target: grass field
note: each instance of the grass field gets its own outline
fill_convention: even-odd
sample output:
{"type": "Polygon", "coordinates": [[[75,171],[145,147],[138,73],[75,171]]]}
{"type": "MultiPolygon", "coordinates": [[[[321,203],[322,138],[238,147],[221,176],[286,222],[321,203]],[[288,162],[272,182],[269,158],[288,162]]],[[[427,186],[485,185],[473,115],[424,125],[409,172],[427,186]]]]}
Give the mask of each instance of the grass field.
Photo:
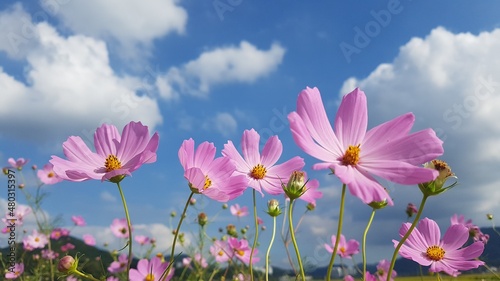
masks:
{"type": "MultiPolygon", "coordinates": [[[[445,281],[451,280],[458,281],[483,281],[496,280],[500,280],[499,278],[492,274],[463,274],[457,277],[452,277],[447,275],[441,274],[439,280],[436,275],[432,276],[424,276],[398,277],[395,279],[398,281],[436,281],[440,280],[445,281]]],[[[324,279],[314,279],[314,281],[319,281],[324,279]]],[[[334,279],[335,281],[339,281],[344,279],[334,279]]]]}

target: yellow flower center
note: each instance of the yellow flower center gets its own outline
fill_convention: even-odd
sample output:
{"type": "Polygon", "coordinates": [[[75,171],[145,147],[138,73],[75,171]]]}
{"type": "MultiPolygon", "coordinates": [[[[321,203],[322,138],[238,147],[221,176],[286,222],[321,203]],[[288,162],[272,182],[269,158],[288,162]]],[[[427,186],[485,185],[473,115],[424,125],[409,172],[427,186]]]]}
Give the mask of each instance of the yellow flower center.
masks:
{"type": "Polygon", "coordinates": [[[108,155],[108,156],[105,161],[105,164],[106,172],[109,172],[114,170],[121,169],[121,163],[118,158],[114,155],[108,155]]]}
{"type": "Polygon", "coordinates": [[[218,253],[219,256],[223,256],[224,254],[224,253],[221,249],[218,253]]]}
{"type": "Polygon", "coordinates": [[[266,168],[261,164],[257,164],[252,170],[250,176],[255,179],[260,180],[264,178],[267,172],[266,168]]]}
{"type": "Polygon", "coordinates": [[[339,249],[342,254],[343,252],[343,255],[346,251],[347,250],[343,247],[339,247],[341,248],[339,249]]]}
{"type": "Polygon", "coordinates": [[[244,255],[244,251],[242,250],[236,250],[236,252],[239,256],[243,256],[244,255]]]}
{"type": "Polygon", "coordinates": [[[212,183],[209,177],[206,175],[205,178],[205,183],[203,188],[205,189],[209,188],[212,184],[212,183]]]}
{"type": "Polygon", "coordinates": [[[426,254],[428,258],[434,261],[439,261],[443,259],[445,255],[445,250],[438,246],[431,246],[426,250],[426,254]]]}
{"type": "Polygon", "coordinates": [[[35,242],[39,242],[40,240],[39,236],[38,238],[37,236],[34,240],[35,242]]]}
{"type": "Polygon", "coordinates": [[[52,172],[49,172],[47,175],[48,178],[51,178],[55,176],[56,175],[52,172]]]}
{"type": "Polygon", "coordinates": [[[150,273],[145,277],[144,281],[153,281],[155,280],[155,276],[151,273],[150,273]]]}
{"type": "Polygon", "coordinates": [[[360,156],[360,145],[358,144],[359,145],[355,146],[350,145],[342,158],[342,164],[348,166],[346,165],[350,165],[354,166],[359,162],[360,156]]]}
{"type": "Polygon", "coordinates": [[[126,234],[127,233],[127,229],[125,228],[121,228],[120,231],[122,234],[126,234]]]}

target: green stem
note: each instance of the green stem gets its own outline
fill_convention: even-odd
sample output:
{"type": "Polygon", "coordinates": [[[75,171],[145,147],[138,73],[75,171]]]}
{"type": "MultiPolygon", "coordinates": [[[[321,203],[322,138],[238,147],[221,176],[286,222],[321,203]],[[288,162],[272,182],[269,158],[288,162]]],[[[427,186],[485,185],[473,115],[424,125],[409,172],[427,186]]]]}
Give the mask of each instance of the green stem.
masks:
{"type": "Polygon", "coordinates": [[[128,232],[128,249],[129,247],[128,256],[128,261],[126,269],[126,277],[128,281],[129,279],[129,273],[133,256],[132,251],[132,230],[130,218],[128,209],[127,205],[123,191],[119,182],[117,182],[118,189],[120,194],[124,209],[127,222],[128,232]]]}
{"type": "Polygon", "coordinates": [[[94,277],[90,274],[86,274],[81,272],[77,270],[78,271],[74,271],[73,274],[74,274],[81,277],[85,278],[89,280],[96,281],[102,281],[94,277]]]}
{"type": "Polygon", "coordinates": [[[339,218],[337,231],[336,240],[332,254],[329,264],[327,272],[326,280],[329,281],[331,280],[331,274],[333,267],[336,254],[342,231],[342,227],[344,210],[345,200],[346,188],[346,184],[343,184],[342,188],[341,201],[340,203],[339,218]]]}
{"type": "Polygon", "coordinates": [[[253,190],[253,209],[254,217],[255,231],[255,235],[253,243],[249,260],[249,266],[251,279],[252,281],[254,280],[253,267],[253,255],[257,244],[259,231],[257,230],[259,229],[258,225],[258,221],[256,203],[256,191],[255,189],[251,189],[253,190]]]}
{"type": "Polygon", "coordinates": [[[162,274],[159,279],[160,280],[165,280],[165,279],[168,275],[173,265],[175,251],[175,247],[178,235],[180,231],[180,228],[182,224],[184,218],[190,201],[194,194],[194,192],[191,192],[186,202],[182,213],[177,227],[174,236],[168,267],[167,268],[162,274]]]}
{"type": "Polygon", "coordinates": [[[362,249],[363,267],[363,280],[366,280],[366,240],[367,234],[372,223],[376,210],[377,209],[373,208],[372,211],[371,215],[363,234],[362,243],[362,249]]]}
{"type": "Polygon", "coordinates": [[[496,278],[500,279],[500,276],[499,275],[494,272],[496,271],[493,271],[485,262],[484,267],[494,275],[496,276],[496,278]]]}
{"type": "Polygon", "coordinates": [[[416,226],[419,220],[426,202],[426,201],[428,197],[429,196],[424,194],[417,213],[414,220],[412,224],[405,235],[402,238],[399,242],[394,251],[391,262],[388,272],[387,277],[387,281],[390,281],[392,273],[399,251],[403,244],[407,239],[410,235],[413,230],[416,226]]]}
{"type": "Polygon", "coordinates": [[[266,255],[266,262],[265,269],[266,281],[270,280],[269,279],[269,257],[271,249],[273,243],[275,238],[276,228],[276,216],[273,216],[273,230],[271,239],[266,255]]]}
{"type": "Polygon", "coordinates": [[[302,280],[306,280],[305,278],[305,274],[303,266],[301,259],[301,257],[296,240],[294,232],[295,232],[293,225],[292,212],[293,207],[294,199],[290,199],[290,206],[288,210],[288,214],[289,226],[290,235],[296,254],[302,280]]]}

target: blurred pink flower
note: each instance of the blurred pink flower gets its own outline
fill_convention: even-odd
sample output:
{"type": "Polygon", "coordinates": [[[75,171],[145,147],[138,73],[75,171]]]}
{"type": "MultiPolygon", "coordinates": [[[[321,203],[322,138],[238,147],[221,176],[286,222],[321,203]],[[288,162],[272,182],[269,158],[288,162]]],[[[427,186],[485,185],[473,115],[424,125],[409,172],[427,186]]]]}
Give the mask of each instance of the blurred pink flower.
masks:
{"type": "Polygon", "coordinates": [[[134,238],[134,239],[138,244],[143,245],[149,242],[150,241],[149,237],[142,235],[136,235],[134,238]]]}
{"type": "Polygon", "coordinates": [[[82,237],[85,244],[91,246],[95,246],[96,244],[95,238],[90,234],[84,234],[82,237]]]}
{"type": "MultiPolygon", "coordinates": [[[[130,281],[142,281],[146,280],[151,281],[159,281],[162,274],[168,266],[169,262],[161,262],[161,259],[157,257],[153,257],[149,262],[147,259],[141,259],[137,265],[137,269],[130,269],[129,276],[130,281]]],[[[166,281],[170,280],[174,274],[174,268],[172,267],[168,275],[165,279],[161,279],[166,281]]]]}
{"type": "MultiPolygon", "coordinates": [[[[237,240],[239,239],[233,237],[229,237],[228,240],[228,244],[232,250],[233,254],[233,256],[237,258],[244,263],[248,265],[250,260],[251,251],[251,247],[249,247],[248,242],[246,239],[237,240]]],[[[252,263],[257,263],[259,260],[259,258],[255,256],[258,254],[258,249],[254,249],[254,255],[252,259],[252,263]]]]}
{"type": "MultiPolygon", "coordinates": [[[[440,240],[441,234],[438,224],[434,221],[425,217],[411,233],[408,238],[399,250],[399,254],[403,257],[414,261],[423,266],[430,266],[429,272],[439,272],[443,271],[452,276],[457,276],[461,271],[468,270],[484,265],[484,261],[476,260],[482,253],[485,245],[481,242],[475,242],[466,247],[463,247],[469,237],[468,228],[461,224],[455,224],[450,226],[446,232],[442,240],[440,240]]],[[[401,238],[406,234],[412,224],[404,223],[400,229],[399,234],[401,238]]],[[[393,240],[395,248],[400,241],[393,240]]]]}
{"type": "Polygon", "coordinates": [[[120,254],[117,261],[113,261],[107,269],[109,273],[118,273],[123,272],[125,271],[128,264],[128,258],[126,254],[120,254]]]}
{"type": "Polygon", "coordinates": [[[84,226],[86,225],[86,221],[84,220],[82,216],[72,216],[71,219],[76,226],[84,226]]]}
{"type": "MultiPolygon", "coordinates": [[[[338,246],[337,253],[338,253],[340,257],[349,259],[355,254],[359,253],[359,242],[354,239],[352,239],[347,242],[344,236],[344,235],[341,234],[340,240],[338,246]]],[[[333,253],[333,249],[336,242],[336,236],[332,234],[331,239],[331,245],[327,244],[323,244],[325,248],[328,252],[333,253]]]]}
{"type": "Polygon", "coordinates": [[[13,168],[16,168],[18,170],[22,170],[23,166],[25,165],[30,161],[27,159],[23,158],[19,158],[16,160],[13,158],[9,158],[8,161],[9,165],[13,168]]]}
{"type": "Polygon", "coordinates": [[[23,239],[23,243],[25,248],[28,249],[44,248],[47,244],[48,243],[48,239],[46,235],[42,233],[38,233],[38,231],[37,230],[33,230],[32,235],[29,235],[23,239]]]}
{"type": "Polygon", "coordinates": [[[142,165],[148,163],[152,163],[156,161],[156,151],[158,147],[159,137],[156,132],[150,139],[148,127],[139,122],[131,122],[124,127],[122,135],[120,135],[116,127],[112,125],[104,124],[96,130],[94,137],[94,144],[96,152],[92,152],[81,138],[77,136],[71,136],[63,144],[63,151],[68,160],[53,155],[50,161],[54,166],[54,170],[58,176],[66,180],[73,181],[83,181],[92,179],[109,180],[113,179],[119,181],[116,177],[125,176],[129,176],[142,165]]]}
{"type": "Polygon", "coordinates": [[[281,164],[275,165],[282,155],[283,147],[281,142],[277,136],[273,136],[267,140],[261,154],[259,150],[260,136],[254,129],[249,130],[245,130],[242,137],[241,143],[242,155],[238,152],[232,141],[228,141],[221,153],[231,159],[236,163],[236,169],[238,173],[247,177],[248,185],[258,191],[263,195],[262,189],[272,195],[284,194],[282,183],[287,181],[293,171],[301,170],[305,164],[303,159],[297,156],[281,164]]]}
{"type": "MultiPolygon", "coordinates": [[[[376,276],[378,277],[378,280],[382,281],[386,281],[387,279],[387,275],[390,267],[390,263],[388,260],[384,259],[380,261],[379,262],[376,268],[377,268],[376,276]]],[[[391,276],[390,280],[392,280],[392,281],[396,278],[397,274],[397,273],[394,269],[391,274],[391,276]]]]}
{"type": "Polygon", "coordinates": [[[194,148],[194,139],[184,140],[178,153],[179,159],[181,164],[184,169],[184,176],[188,181],[189,187],[193,192],[203,194],[210,198],[221,202],[225,202],[233,199],[241,195],[247,186],[246,177],[239,175],[234,175],[235,167],[231,160],[225,157],[221,157],[214,159],[216,153],[216,149],[213,143],[204,142],[200,144],[196,150],[194,148]]]}
{"type": "Polygon", "coordinates": [[[37,171],[37,175],[41,182],[48,185],[55,184],[62,181],[63,179],[58,176],[53,170],[53,164],[49,163],[45,165],[44,164],[43,169],[37,171]]]}
{"type": "Polygon", "coordinates": [[[60,254],[52,250],[44,249],[41,252],[42,258],[49,260],[53,260],[57,258],[59,255],[60,254]]]}
{"type": "Polygon", "coordinates": [[[246,216],[249,214],[247,206],[242,207],[241,208],[239,204],[235,204],[230,206],[230,210],[231,214],[237,217],[241,217],[246,216]]]}
{"type": "Polygon", "coordinates": [[[217,263],[221,263],[226,262],[229,260],[233,257],[233,252],[227,241],[217,240],[216,240],[210,248],[210,253],[214,256],[217,263]]]}
{"type": "Polygon", "coordinates": [[[6,279],[15,279],[19,277],[23,274],[24,270],[24,264],[22,263],[15,263],[12,271],[8,270],[6,271],[5,276],[6,279]]]}
{"type": "Polygon", "coordinates": [[[62,228],[54,228],[51,233],[50,236],[51,239],[57,240],[63,237],[69,236],[69,230],[62,228]]]}
{"type": "Polygon", "coordinates": [[[191,257],[187,257],[182,260],[183,265],[186,267],[191,268],[191,262],[194,260],[195,263],[198,264],[201,268],[205,268],[208,267],[208,264],[206,260],[200,253],[196,253],[193,260],[191,257]]]}
{"type": "Polygon", "coordinates": [[[331,169],[342,182],[347,185],[351,193],[366,203],[386,201],[389,205],[393,205],[391,198],[384,187],[377,182],[373,175],[400,184],[416,184],[434,180],[438,175],[437,171],[422,167],[421,164],[434,159],[443,153],[442,141],[438,138],[433,130],[429,129],[409,134],[415,118],[410,112],[378,126],[367,132],[367,103],[365,93],[357,88],[343,98],[335,118],[335,129],[331,128],[318,88],[307,88],[299,94],[297,102],[297,111],[289,114],[288,118],[293,137],[297,145],[308,154],[324,162],[313,165],[313,169],[331,169]]]}
{"type": "Polygon", "coordinates": [[[66,243],[66,244],[61,246],[61,250],[62,252],[66,252],[70,250],[75,249],[75,245],[74,245],[70,243],[66,243]]]}
{"type": "Polygon", "coordinates": [[[120,219],[114,219],[110,227],[112,232],[116,237],[121,238],[128,238],[129,235],[128,230],[127,220],[124,218],[120,219]]]}
{"type": "Polygon", "coordinates": [[[408,203],[406,210],[406,213],[409,219],[411,217],[414,216],[412,215],[418,213],[418,210],[416,206],[412,203],[408,203]]]}

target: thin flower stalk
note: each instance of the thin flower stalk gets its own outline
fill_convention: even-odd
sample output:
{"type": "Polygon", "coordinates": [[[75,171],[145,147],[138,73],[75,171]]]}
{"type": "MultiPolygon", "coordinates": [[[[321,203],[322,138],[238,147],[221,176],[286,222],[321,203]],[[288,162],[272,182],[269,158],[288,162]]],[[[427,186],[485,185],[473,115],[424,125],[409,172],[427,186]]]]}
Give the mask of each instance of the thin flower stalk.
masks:
{"type": "Polygon", "coordinates": [[[273,216],[273,228],[272,235],[268,249],[266,254],[266,258],[265,271],[266,281],[270,280],[269,279],[269,258],[271,249],[274,242],[276,231],[276,216],[273,216]]]}
{"type": "Polygon", "coordinates": [[[169,264],[166,270],[161,275],[159,280],[165,280],[169,273],[174,261],[175,248],[177,239],[180,232],[180,228],[181,226],[189,205],[190,201],[194,194],[194,192],[191,192],[186,202],[182,213],[180,217],[179,222],[174,235],[170,257],[169,264]]]}
{"type": "Polygon", "coordinates": [[[254,224],[255,226],[255,235],[251,251],[249,262],[249,266],[251,279],[252,281],[254,280],[253,265],[253,259],[254,251],[256,247],[258,239],[259,231],[257,212],[256,201],[256,189],[252,189],[253,203],[254,224]]]}
{"type": "Polygon", "coordinates": [[[390,280],[395,263],[400,249],[404,243],[408,238],[418,223],[419,220],[426,202],[426,201],[428,197],[429,196],[424,194],[416,215],[410,227],[407,232],[402,238],[399,242],[395,249],[392,257],[390,266],[388,272],[386,281],[390,281],[390,280]]]}
{"type": "Polygon", "coordinates": [[[362,243],[362,251],[363,267],[363,271],[362,275],[364,279],[366,275],[366,268],[367,264],[366,259],[366,238],[370,227],[374,218],[376,210],[374,207],[372,210],[372,212],[368,222],[363,234],[362,243]]]}
{"type": "Polygon", "coordinates": [[[288,209],[288,214],[289,226],[290,236],[296,253],[298,265],[300,272],[300,273],[302,280],[306,280],[305,278],[305,274],[299,250],[296,240],[294,232],[292,213],[293,207],[294,199],[290,198],[290,205],[288,209]]]}
{"type": "Polygon", "coordinates": [[[127,222],[128,234],[128,249],[129,247],[128,256],[128,260],[126,270],[127,281],[129,277],[129,273],[131,265],[133,255],[132,252],[132,230],[130,218],[128,209],[125,197],[123,191],[121,187],[120,182],[117,182],[117,185],[121,198],[124,208],[124,210],[127,222]]]}
{"type": "Polygon", "coordinates": [[[339,218],[336,237],[337,237],[332,254],[328,267],[326,279],[328,281],[332,280],[331,279],[331,274],[333,267],[336,254],[338,249],[339,241],[340,241],[339,237],[341,237],[342,229],[343,218],[345,202],[346,188],[346,184],[343,184],[342,189],[340,207],[339,214],[339,218]]]}

